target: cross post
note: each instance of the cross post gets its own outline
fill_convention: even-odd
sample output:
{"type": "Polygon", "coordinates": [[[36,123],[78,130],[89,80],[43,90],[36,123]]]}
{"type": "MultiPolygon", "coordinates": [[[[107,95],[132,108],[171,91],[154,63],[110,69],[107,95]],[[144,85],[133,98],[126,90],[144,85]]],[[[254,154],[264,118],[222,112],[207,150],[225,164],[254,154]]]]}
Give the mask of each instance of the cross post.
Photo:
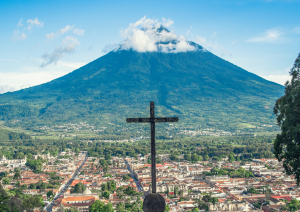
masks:
{"type": "Polygon", "coordinates": [[[126,121],[128,123],[150,123],[151,129],[151,165],[152,185],[152,193],[156,193],[156,158],[155,139],[155,123],[158,122],[178,122],[179,118],[177,117],[164,117],[160,118],[160,117],[155,118],[155,106],[153,101],[151,101],[150,104],[150,118],[127,118],[126,121]]]}

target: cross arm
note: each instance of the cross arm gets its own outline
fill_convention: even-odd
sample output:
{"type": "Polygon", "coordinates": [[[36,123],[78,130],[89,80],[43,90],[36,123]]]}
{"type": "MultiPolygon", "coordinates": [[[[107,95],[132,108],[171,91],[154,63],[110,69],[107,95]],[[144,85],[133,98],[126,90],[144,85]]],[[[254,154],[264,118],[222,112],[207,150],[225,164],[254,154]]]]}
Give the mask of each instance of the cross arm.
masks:
{"type": "Polygon", "coordinates": [[[151,118],[127,118],[126,121],[128,123],[142,123],[151,122],[150,119],[151,118]]]}
{"type": "Polygon", "coordinates": [[[139,123],[160,122],[178,122],[179,118],[177,117],[164,117],[162,118],[127,118],[126,121],[128,123],[139,123]]]}
{"type": "Polygon", "coordinates": [[[161,118],[154,118],[154,122],[178,122],[179,120],[179,118],[177,117],[163,117],[161,118]]]}

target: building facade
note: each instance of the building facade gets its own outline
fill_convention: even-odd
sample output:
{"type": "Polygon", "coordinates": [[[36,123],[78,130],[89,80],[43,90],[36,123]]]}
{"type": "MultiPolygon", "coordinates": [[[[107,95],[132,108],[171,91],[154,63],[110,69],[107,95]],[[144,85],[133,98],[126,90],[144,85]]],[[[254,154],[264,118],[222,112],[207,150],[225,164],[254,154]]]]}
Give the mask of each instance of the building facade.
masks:
{"type": "Polygon", "coordinates": [[[1,165],[7,164],[7,166],[12,167],[12,168],[25,166],[27,160],[25,155],[25,158],[23,159],[14,159],[10,160],[6,159],[6,158],[4,155],[1,157],[0,164],[1,165]]]}

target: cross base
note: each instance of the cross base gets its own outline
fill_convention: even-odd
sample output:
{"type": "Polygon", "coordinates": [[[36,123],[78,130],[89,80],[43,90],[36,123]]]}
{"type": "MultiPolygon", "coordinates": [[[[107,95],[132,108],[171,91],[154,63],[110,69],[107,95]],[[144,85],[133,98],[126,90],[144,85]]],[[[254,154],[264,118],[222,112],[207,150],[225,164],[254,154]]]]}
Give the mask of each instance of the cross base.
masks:
{"type": "Polygon", "coordinates": [[[164,212],[166,203],[164,198],[163,197],[163,196],[158,193],[151,193],[146,196],[143,203],[143,208],[144,212],[164,212]]]}

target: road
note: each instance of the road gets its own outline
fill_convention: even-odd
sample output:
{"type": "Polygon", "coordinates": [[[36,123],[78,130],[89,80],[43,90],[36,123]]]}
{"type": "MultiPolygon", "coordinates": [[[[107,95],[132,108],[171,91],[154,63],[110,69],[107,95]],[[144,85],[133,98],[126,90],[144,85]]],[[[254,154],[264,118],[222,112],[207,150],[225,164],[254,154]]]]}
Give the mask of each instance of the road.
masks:
{"type": "Polygon", "coordinates": [[[68,188],[71,183],[72,185],[73,180],[75,179],[77,175],[80,171],[82,167],[85,163],[87,159],[87,154],[86,152],[86,156],[83,162],[82,163],[75,172],[72,177],[65,185],[60,191],[53,199],[51,203],[45,208],[45,211],[49,212],[52,211],[52,208],[54,204],[54,201],[59,198],[59,197],[64,195],[64,193],[68,188]]]}
{"type": "Polygon", "coordinates": [[[140,192],[144,191],[143,190],[139,182],[134,176],[133,172],[130,167],[127,161],[125,159],[126,166],[127,164],[127,169],[130,171],[132,179],[133,179],[136,184],[137,187],[140,192]]]}

